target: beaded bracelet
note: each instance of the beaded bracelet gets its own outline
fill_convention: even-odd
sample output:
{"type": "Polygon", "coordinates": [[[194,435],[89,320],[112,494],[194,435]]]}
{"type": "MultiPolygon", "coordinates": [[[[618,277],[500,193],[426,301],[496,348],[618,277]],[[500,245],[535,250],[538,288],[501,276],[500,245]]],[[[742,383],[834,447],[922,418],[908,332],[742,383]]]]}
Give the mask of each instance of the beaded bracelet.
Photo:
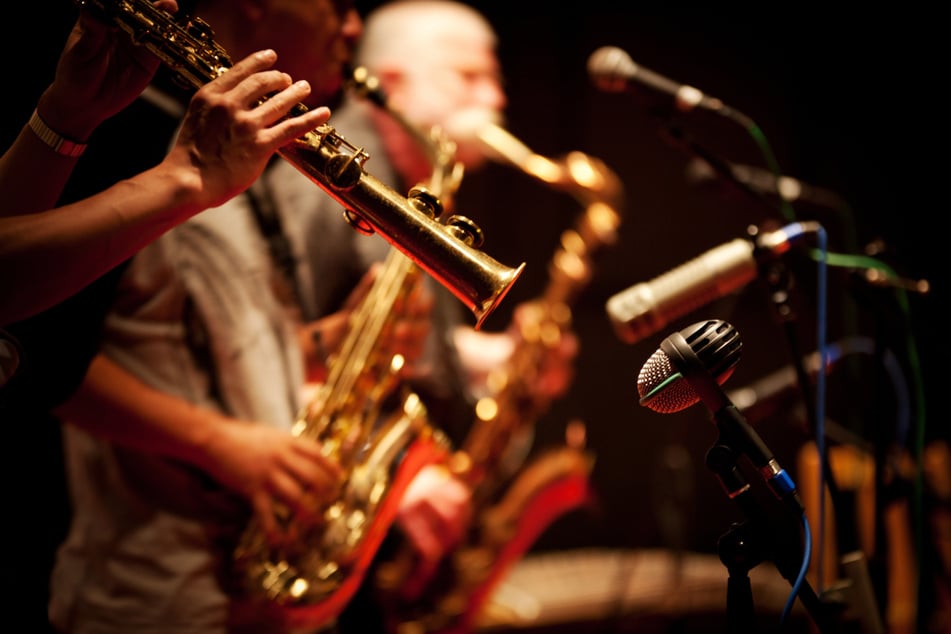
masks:
{"type": "Polygon", "coordinates": [[[49,127],[42,119],[39,115],[37,110],[34,110],[28,124],[30,128],[36,135],[43,142],[57,153],[66,157],[77,158],[81,156],[87,148],[87,144],[73,141],[62,136],[49,127]]]}

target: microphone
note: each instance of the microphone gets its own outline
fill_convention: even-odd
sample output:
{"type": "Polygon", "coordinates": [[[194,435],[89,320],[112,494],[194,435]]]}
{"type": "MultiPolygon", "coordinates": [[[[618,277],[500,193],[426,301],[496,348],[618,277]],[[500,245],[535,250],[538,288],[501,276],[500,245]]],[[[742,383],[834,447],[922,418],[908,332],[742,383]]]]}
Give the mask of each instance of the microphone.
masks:
{"type": "Polygon", "coordinates": [[[590,55],[587,66],[589,77],[600,90],[607,92],[640,92],[640,88],[646,88],[668,100],[672,97],[675,108],[680,111],[686,112],[696,109],[706,110],[720,114],[728,114],[728,108],[718,99],[709,96],[692,86],[678,83],[634,62],[624,50],[610,45],[598,49],[590,55]]]}
{"type": "Polygon", "coordinates": [[[756,277],[760,260],[781,255],[788,251],[793,241],[810,231],[815,231],[819,224],[814,222],[790,223],[781,229],[745,238],[738,238],[714,248],[651,280],[634,285],[610,297],[606,303],[606,311],[617,336],[624,342],[633,344],[655,333],[672,321],[716,299],[724,297],[746,285],[756,277]]]}
{"type": "Polygon", "coordinates": [[[761,475],[772,492],[796,511],[801,513],[803,508],[794,483],[789,475],[778,463],[767,446],[730,401],[720,386],[731,376],[740,358],[742,343],[738,331],[730,324],[721,320],[706,320],[692,325],[664,339],[659,348],[648,360],[639,372],[637,383],[640,404],[660,413],[671,413],[680,411],[702,400],[713,415],[721,434],[719,445],[730,446],[734,451],[745,454],[761,475]]]}
{"type": "MultiPolygon", "coordinates": [[[[684,377],[688,371],[704,373],[713,377],[717,385],[721,385],[732,375],[741,355],[742,342],[736,329],[722,320],[710,320],[696,323],[664,341],[661,346],[642,367],[637,379],[637,387],[640,398],[640,404],[660,413],[676,413],[701,401],[701,396],[684,377]],[[689,354],[682,354],[676,349],[668,350],[672,337],[679,337],[689,345],[689,354]],[[695,367],[686,368],[678,367],[692,362],[695,367]],[[681,364],[675,364],[674,359],[680,360],[681,364]]],[[[715,390],[708,395],[712,400],[718,398],[719,394],[715,390]]],[[[714,409],[719,409],[722,403],[718,403],[714,409]]]]}
{"type": "MultiPolygon", "coordinates": [[[[848,203],[837,193],[828,189],[806,183],[798,179],[784,175],[778,177],[768,170],[744,164],[727,164],[730,174],[736,182],[758,193],[779,198],[790,203],[799,201],[835,210],[844,210],[849,208],[848,203]]],[[[688,183],[699,186],[717,181],[718,175],[710,163],[701,158],[695,157],[688,162],[685,171],[685,177],[688,183]]]]}

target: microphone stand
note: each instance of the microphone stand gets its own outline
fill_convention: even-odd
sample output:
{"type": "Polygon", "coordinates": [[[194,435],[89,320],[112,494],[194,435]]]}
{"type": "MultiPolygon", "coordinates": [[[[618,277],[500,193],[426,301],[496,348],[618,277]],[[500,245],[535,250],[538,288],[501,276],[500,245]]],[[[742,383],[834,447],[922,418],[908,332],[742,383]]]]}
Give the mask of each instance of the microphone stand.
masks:
{"type": "MultiPolygon", "coordinates": [[[[770,275],[770,270],[761,270],[768,266],[763,259],[758,258],[761,269],[759,277],[776,280],[772,285],[770,295],[773,300],[775,311],[783,325],[792,354],[794,367],[806,408],[807,421],[813,437],[818,426],[815,417],[814,398],[806,369],[802,362],[802,356],[797,338],[791,324],[795,316],[788,303],[789,289],[789,274],[781,263],[775,262],[771,264],[776,275],[770,275]]],[[[690,156],[706,161],[720,178],[773,213],[777,213],[777,208],[765,194],[737,178],[728,163],[696,141],[661,111],[657,110],[651,114],[662,122],[663,137],[673,146],[683,151],[690,156]]],[[[841,506],[838,502],[841,497],[832,472],[827,455],[821,455],[820,460],[824,480],[828,484],[834,508],[841,506]]],[[[849,540],[845,539],[846,530],[843,524],[836,539],[841,544],[849,540]]]]}
{"type": "Polygon", "coordinates": [[[662,136],[673,146],[686,152],[689,156],[700,159],[708,164],[720,178],[741,193],[767,208],[772,213],[781,212],[767,195],[737,178],[730,166],[727,162],[704,147],[685,133],[683,129],[675,125],[669,120],[655,112],[656,117],[663,121],[662,136]]]}
{"type": "MultiPolygon", "coordinates": [[[[718,540],[718,555],[728,571],[727,602],[728,632],[753,632],[753,601],[748,571],[769,559],[790,585],[796,584],[800,569],[801,554],[793,535],[788,521],[781,522],[761,504],[738,466],[738,455],[734,440],[745,423],[735,407],[729,406],[712,413],[719,432],[719,438],[706,454],[706,465],[717,477],[729,498],[735,502],[745,517],[745,521],[733,524],[718,540]]],[[[841,632],[841,625],[827,605],[822,602],[807,580],[803,578],[797,595],[821,633],[841,632]]],[[[782,510],[792,510],[796,504],[788,501],[782,510]]]]}
{"type": "MultiPolygon", "coordinates": [[[[770,295],[776,317],[783,329],[792,359],[792,364],[805,408],[805,415],[810,434],[814,437],[819,426],[815,409],[815,396],[797,334],[793,325],[796,315],[789,303],[791,283],[791,275],[783,262],[777,261],[768,262],[759,258],[760,267],[759,278],[770,281],[770,295]]],[[[849,552],[855,549],[855,539],[856,531],[853,520],[846,515],[836,514],[838,528],[836,538],[841,552],[849,552]]],[[[819,456],[823,479],[828,487],[833,509],[839,509],[842,505],[842,496],[833,474],[827,451],[819,456]]],[[[824,361],[820,356],[818,372],[825,372],[824,361]]],[[[824,494],[819,492],[820,500],[824,494]]]]}
{"type": "MultiPolygon", "coordinates": [[[[731,168],[730,164],[699,143],[673,122],[668,111],[656,109],[651,114],[661,122],[661,136],[673,146],[690,156],[706,162],[720,179],[742,194],[762,205],[771,212],[781,214],[789,209],[781,204],[778,208],[765,194],[739,179],[731,168]]],[[[815,399],[806,369],[803,365],[797,338],[791,324],[795,316],[788,304],[788,287],[780,286],[781,281],[790,279],[785,267],[773,269],[777,276],[769,275],[770,271],[761,271],[760,277],[772,281],[771,295],[776,313],[784,327],[787,339],[793,354],[793,364],[806,408],[806,419],[813,436],[818,428],[814,404],[815,399]]],[[[860,552],[857,546],[857,533],[854,517],[834,512],[843,508],[845,501],[832,472],[828,452],[823,452],[819,457],[824,482],[828,487],[834,515],[838,519],[835,538],[841,552],[848,553],[860,552]]],[[[820,504],[824,504],[824,491],[818,491],[820,504]]],[[[766,266],[761,259],[761,269],[766,266]]],[[[825,537],[819,534],[819,541],[825,537]]],[[[824,371],[820,363],[820,371],[824,371]]]]}
{"type": "MultiPolygon", "coordinates": [[[[734,523],[727,532],[718,540],[718,552],[721,562],[726,566],[728,573],[727,598],[727,631],[739,634],[753,632],[754,616],[754,607],[749,575],[749,571],[767,558],[758,541],[750,538],[749,524],[734,523]]],[[[749,485],[736,465],[737,457],[733,449],[719,442],[708,450],[705,461],[707,465],[717,476],[721,485],[731,499],[735,499],[745,509],[745,495],[749,490],[749,485]]]]}
{"type": "Polygon", "coordinates": [[[721,539],[718,547],[721,560],[726,565],[730,578],[728,584],[728,619],[736,631],[751,631],[753,603],[747,572],[765,559],[771,559],[783,577],[792,585],[800,583],[797,595],[822,633],[841,632],[841,625],[820,599],[806,579],[798,580],[802,554],[798,544],[799,523],[794,523],[795,531],[790,530],[789,518],[803,519],[804,510],[792,482],[784,479],[785,471],[775,471],[776,465],[769,450],[739,411],[729,400],[720,386],[681,334],[676,333],[661,342],[661,348],[711,413],[719,433],[717,442],[707,455],[707,466],[716,474],[728,496],[735,501],[746,518],[745,522],[733,526],[721,539]],[[767,481],[777,500],[784,502],[779,510],[785,511],[782,521],[777,520],[778,513],[769,513],[760,504],[739,468],[737,458],[743,454],[763,473],[767,465],[772,465],[776,476],[767,481]]]}

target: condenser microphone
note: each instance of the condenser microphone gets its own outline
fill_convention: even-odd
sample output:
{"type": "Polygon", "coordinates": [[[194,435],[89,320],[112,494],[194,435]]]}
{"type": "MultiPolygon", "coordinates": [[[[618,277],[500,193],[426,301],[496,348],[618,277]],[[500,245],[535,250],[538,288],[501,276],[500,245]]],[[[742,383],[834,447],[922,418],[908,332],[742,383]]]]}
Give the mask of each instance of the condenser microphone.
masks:
{"type": "Polygon", "coordinates": [[[706,110],[721,114],[727,114],[728,109],[721,100],[709,96],[692,86],[676,82],[634,62],[625,50],[610,45],[598,49],[590,55],[587,66],[589,77],[601,91],[618,93],[627,92],[642,95],[646,92],[661,97],[669,102],[672,98],[674,107],[679,111],[686,112],[696,109],[706,110]]]}
{"type": "Polygon", "coordinates": [[[634,285],[610,297],[606,303],[606,311],[617,336],[624,342],[633,344],[655,333],[672,321],[706,304],[735,292],[757,277],[760,261],[787,253],[794,241],[806,233],[816,231],[820,225],[814,222],[790,223],[779,230],[762,233],[746,238],[738,238],[714,248],[651,280],[634,285]]]}
{"type": "Polygon", "coordinates": [[[770,450],[725,394],[721,386],[732,374],[740,358],[742,342],[738,332],[731,324],[721,320],[706,320],[692,325],[667,337],[640,370],[637,383],[640,404],[660,413],[678,412],[700,401],[709,409],[721,433],[720,445],[730,446],[734,452],[746,455],[776,496],[801,513],[803,508],[793,480],[775,459],[770,450]]]}

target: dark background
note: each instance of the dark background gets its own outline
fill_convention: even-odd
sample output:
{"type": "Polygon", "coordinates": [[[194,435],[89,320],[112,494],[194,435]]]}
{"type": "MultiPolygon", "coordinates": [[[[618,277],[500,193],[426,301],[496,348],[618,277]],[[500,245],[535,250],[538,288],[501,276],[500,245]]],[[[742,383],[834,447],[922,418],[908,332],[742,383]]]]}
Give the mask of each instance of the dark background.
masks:
{"type": "MultiPolygon", "coordinates": [[[[659,414],[637,405],[636,374],[665,336],[702,319],[715,318],[732,322],[744,340],[743,357],[726,388],[749,384],[817,346],[817,266],[791,255],[793,318],[780,319],[764,279],[695,311],[635,345],[622,343],[614,334],[603,308],[607,298],[745,233],[747,226],[783,222],[776,208],[720,187],[691,185],[685,174],[691,155],[666,137],[673,125],[718,158],[766,168],[762,147],[735,121],[704,112],[659,118],[635,95],[603,93],[593,86],[586,73],[587,57],[601,45],[619,46],[643,66],[719,98],[757,123],[784,173],[834,193],[848,206],[794,205],[798,219],[819,220],[828,232],[829,250],[854,254],[880,239],[878,257],[907,279],[929,279],[932,293],[908,296],[908,312],[902,310],[892,289],[873,288],[834,266],[828,270],[828,341],[853,333],[883,341],[905,362],[904,376],[914,394],[918,375],[907,361],[909,339],[920,354],[925,396],[936,393],[938,361],[946,352],[937,321],[946,276],[939,262],[945,201],[937,185],[944,176],[930,166],[945,165],[941,80],[929,16],[858,14],[829,15],[815,7],[789,15],[698,9],[645,12],[594,2],[475,3],[496,27],[509,101],[507,128],[539,154],[556,159],[576,149],[604,161],[625,183],[626,203],[619,241],[598,259],[596,277],[584,288],[574,308],[575,326],[582,345],[573,389],[537,425],[537,447],[559,443],[568,420],[583,420],[596,461],[592,482],[599,498],[596,510],[571,512],[554,522],[533,547],[538,551],[589,546],[631,548],[663,546],[711,552],[736,513],[704,463],[704,454],[717,438],[708,412],[700,405],[676,414],[659,414]],[[671,472],[664,459],[674,450],[686,451],[687,460],[671,472]]],[[[578,220],[582,210],[575,201],[504,165],[465,177],[459,198],[460,211],[477,220],[487,235],[483,250],[505,264],[527,263],[526,272],[484,328],[504,328],[514,304],[542,293],[559,234],[578,220]]],[[[76,9],[64,0],[18,6],[4,25],[5,95],[8,116],[2,140],[12,140],[49,80],[76,9]]],[[[894,396],[877,381],[882,369],[863,357],[848,378],[830,380],[827,402],[830,414],[865,441],[879,446],[895,436],[894,396]]],[[[10,449],[25,473],[40,473],[55,486],[27,503],[26,514],[43,518],[49,543],[57,541],[65,514],[57,483],[56,430],[37,430],[36,447],[10,449]]],[[[795,479],[797,449],[809,439],[800,402],[792,399],[775,416],[751,422],[795,479]]],[[[928,438],[948,437],[933,397],[929,402],[928,438]]],[[[42,579],[45,552],[29,575],[42,579]]],[[[32,486],[33,477],[9,486],[32,486]]],[[[913,452],[911,438],[898,441],[913,452]]],[[[378,3],[360,2],[363,11],[378,3]]]]}
{"type": "MultiPolygon", "coordinates": [[[[637,405],[636,374],[665,336],[702,319],[729,320],[744,337],[744,357],[726,388],[743,386],[794,360],[790,332],[801,354],[816,349],[818,266],[790,257],[792,318],[780,319],[764,279],[682,318],[645,340],[629,346],[614,336],[603,306],[611,295],[661,273],[746,232],[746,226],[783,222],[778,210],[724,187],[695,187],[685,175],[692,156],[667,138],[677,128],[717,158],[767,168],[761,146],[734,120],[704,113],[658,118],[637,95],[601,93],[586,76],[587,57],[601,45],[619,46],[641,65],[719,98],[757,123],[783,172],[839,196],[839,207],[795,204],[798,219],[819,220],[827,230],[830,251],[855,254],[880,239],[878,257],[908,279],[928,279],[935,289],[930,296],[909,296],[911,327],[896,305],[895,291],[871,288],[840,269],[828,267],[828,341],[850,334],[880,338],[900,356],[907,352],[900,338],[911,333],[923,358],[925,381],[934,386],[934,361],[942,344],[936,329],[936,297],[944,288],[938,263],[937,198],[930,198],[929,152],[940,122],[920,88],[929,84],[929,54],[914,47],[927,45],[921,25],[899,17],[840,17],[805,14],[780,18],[704,10],[646,13],[579,2],[557,7],[528,2],[517,13],[495,6],[484,9],[499,33],[508,96],[508,129],[538,153],[554,158],[576,149],[605,161],[622,179],[628,196],[619,241],[598,259],[596,276],[577,301],[574,317],[582,345],[574,388],[538,426],[538,445],[559,442],[566,421],[580,419],[587,423],[589,443],[598,458],[593,479],[601,498],[601,515],[566,518],[539,541],[538,547],[584,544],[629,546],[670,545],[678,536],[665,533],[657,518],[668,504],[681,513],[686,547],[713,552],[733,510],[702,460],[717,435],[703,406],[664,416],[637,405]],[[678,484],[663,466],[666,450],[683,446],[690,456],[687,497],[670,503],[678,484]]],[[[465,179],[459,201],[486,231],[485,251],[507,264],[528,261],[528,269],[486,328],[503,326],[513,304],[542,292],[559,234],[579,219],[579,204],[508,167],[499,166],[465,179]]],[[[878,369],[865,357],[856,376],[829,382],[827,398],[830,415],[869,442],[889,441],[895,404],[874,377],[878,369]]],[[[796,402],[786,402],[781,416],[753,423],[785,467],[795,473],[797,450],[808,432],[796,402]]],[[[940,422],[932,422],[930,434],[942,434],[940,422]]]]}

